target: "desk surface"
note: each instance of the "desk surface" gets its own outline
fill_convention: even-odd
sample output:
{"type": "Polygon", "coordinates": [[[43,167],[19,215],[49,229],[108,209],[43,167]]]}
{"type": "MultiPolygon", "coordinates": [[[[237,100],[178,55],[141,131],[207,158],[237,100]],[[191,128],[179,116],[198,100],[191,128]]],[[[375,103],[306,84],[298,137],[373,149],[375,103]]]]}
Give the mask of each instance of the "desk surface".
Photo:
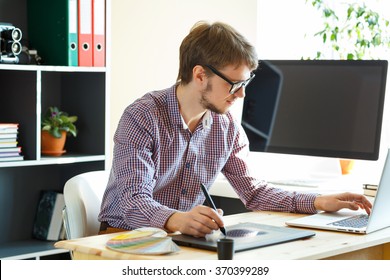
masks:
{"type": "MultiPolygon", "coordinates": [[[[237,253],[233,256],[235,260],[255,259],[274,260],[307,259],[376,259],[390,259],[390,227],[382,230],[365,235],[317,230],[313,230],[317,234],[312,238],[284,243],[237,253]]],[[[216,260],[217,256],[216,252],[180,246],[181,250],[177,253],[166,255],[136,255],[117,252],[106,248],[105,245],[106,241],[119,233],[101,235],[71,240],[65,240],[55,243],[55,247],[73,251],[75,258],[92,259],[132,259],[177,260],[183,260],[187,259],[196,260],[216,260]]],[[[297,214],[273,212],[250,212],[235,215],[225,216],[224,220],[226,225],[242,222],[253,222],[278,226],[285,226],[286,221],[303,215],[297,214]]]]}

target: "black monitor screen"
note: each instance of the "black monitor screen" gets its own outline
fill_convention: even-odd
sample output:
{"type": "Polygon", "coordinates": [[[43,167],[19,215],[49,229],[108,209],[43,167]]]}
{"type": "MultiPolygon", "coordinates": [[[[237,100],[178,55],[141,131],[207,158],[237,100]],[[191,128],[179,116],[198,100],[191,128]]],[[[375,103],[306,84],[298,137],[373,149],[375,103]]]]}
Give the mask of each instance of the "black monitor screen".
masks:
{"type": "Polygon", "coordinates": [[[380,142],[387,70],[387,61],[379,60],[262,60],[255,72],[256,76],[246,89],[242,118],[242,123],[250,142],[250,150],[255,151],[344,158],[374,160],[378,159],[380,142]]]}

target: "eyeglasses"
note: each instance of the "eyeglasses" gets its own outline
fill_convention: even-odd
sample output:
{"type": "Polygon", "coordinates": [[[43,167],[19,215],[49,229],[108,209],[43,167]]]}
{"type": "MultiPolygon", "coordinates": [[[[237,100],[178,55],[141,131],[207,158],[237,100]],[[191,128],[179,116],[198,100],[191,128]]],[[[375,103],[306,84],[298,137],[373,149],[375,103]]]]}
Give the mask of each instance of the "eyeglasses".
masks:
{"type": "Polygon", "coordinates": [[[220,72],[212,66],[210,65],[204,65],[208,68],[215,74],[227,82],[231,85],[231,89],[229,91],[230,94],[234,94],[243,87],[245,88],[253,79],[255,77],[255,73],[251,73],[249,78],[247,80],[243,81],[233,82],[231,81],[220,72]]]}

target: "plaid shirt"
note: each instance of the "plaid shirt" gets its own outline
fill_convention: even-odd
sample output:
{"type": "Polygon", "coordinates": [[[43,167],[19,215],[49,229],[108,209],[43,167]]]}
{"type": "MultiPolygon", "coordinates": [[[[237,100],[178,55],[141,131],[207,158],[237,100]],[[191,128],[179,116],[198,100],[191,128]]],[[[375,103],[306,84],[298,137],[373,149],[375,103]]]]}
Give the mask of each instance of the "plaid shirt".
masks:
{"type": "Polygon", "coordinates": [[[224,174],[248,209],[294,212],[316,213],[313,203],[316,195],[284,191],[270,186],[266,182],[251,176],[245,160],[248,153],[248,140],[242,128],[229,112],[225,115],[207,112],[193,133],[186,126],[181,116],[176,95],[176,85],[164,90],[150,92],[126,108],[122,116],[114,137],[114,155],[110,178],[103,199],[99,220],[108,222],[112,227],[131,229],[149,226],[163,228],[168,218],[176,211],[188,211],[195,206],[203,203],[205,198],[200,188],[201,183],[210,188],[220,172],[224,174]]]}

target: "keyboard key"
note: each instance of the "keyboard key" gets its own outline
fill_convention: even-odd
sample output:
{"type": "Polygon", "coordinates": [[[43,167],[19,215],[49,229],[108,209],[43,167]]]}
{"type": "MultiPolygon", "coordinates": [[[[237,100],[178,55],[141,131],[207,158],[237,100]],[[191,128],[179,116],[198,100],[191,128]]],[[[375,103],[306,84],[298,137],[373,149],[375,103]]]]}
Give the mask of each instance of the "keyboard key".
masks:
{"type": "Polygon", "coordinates": [[[367,226],[369,216],[366,214],[361,214],[363,215],[359,215],[351,217],[338,221],[329,224],[336,226],[346,227],[357,228],[362,228],[367,226]]]}

